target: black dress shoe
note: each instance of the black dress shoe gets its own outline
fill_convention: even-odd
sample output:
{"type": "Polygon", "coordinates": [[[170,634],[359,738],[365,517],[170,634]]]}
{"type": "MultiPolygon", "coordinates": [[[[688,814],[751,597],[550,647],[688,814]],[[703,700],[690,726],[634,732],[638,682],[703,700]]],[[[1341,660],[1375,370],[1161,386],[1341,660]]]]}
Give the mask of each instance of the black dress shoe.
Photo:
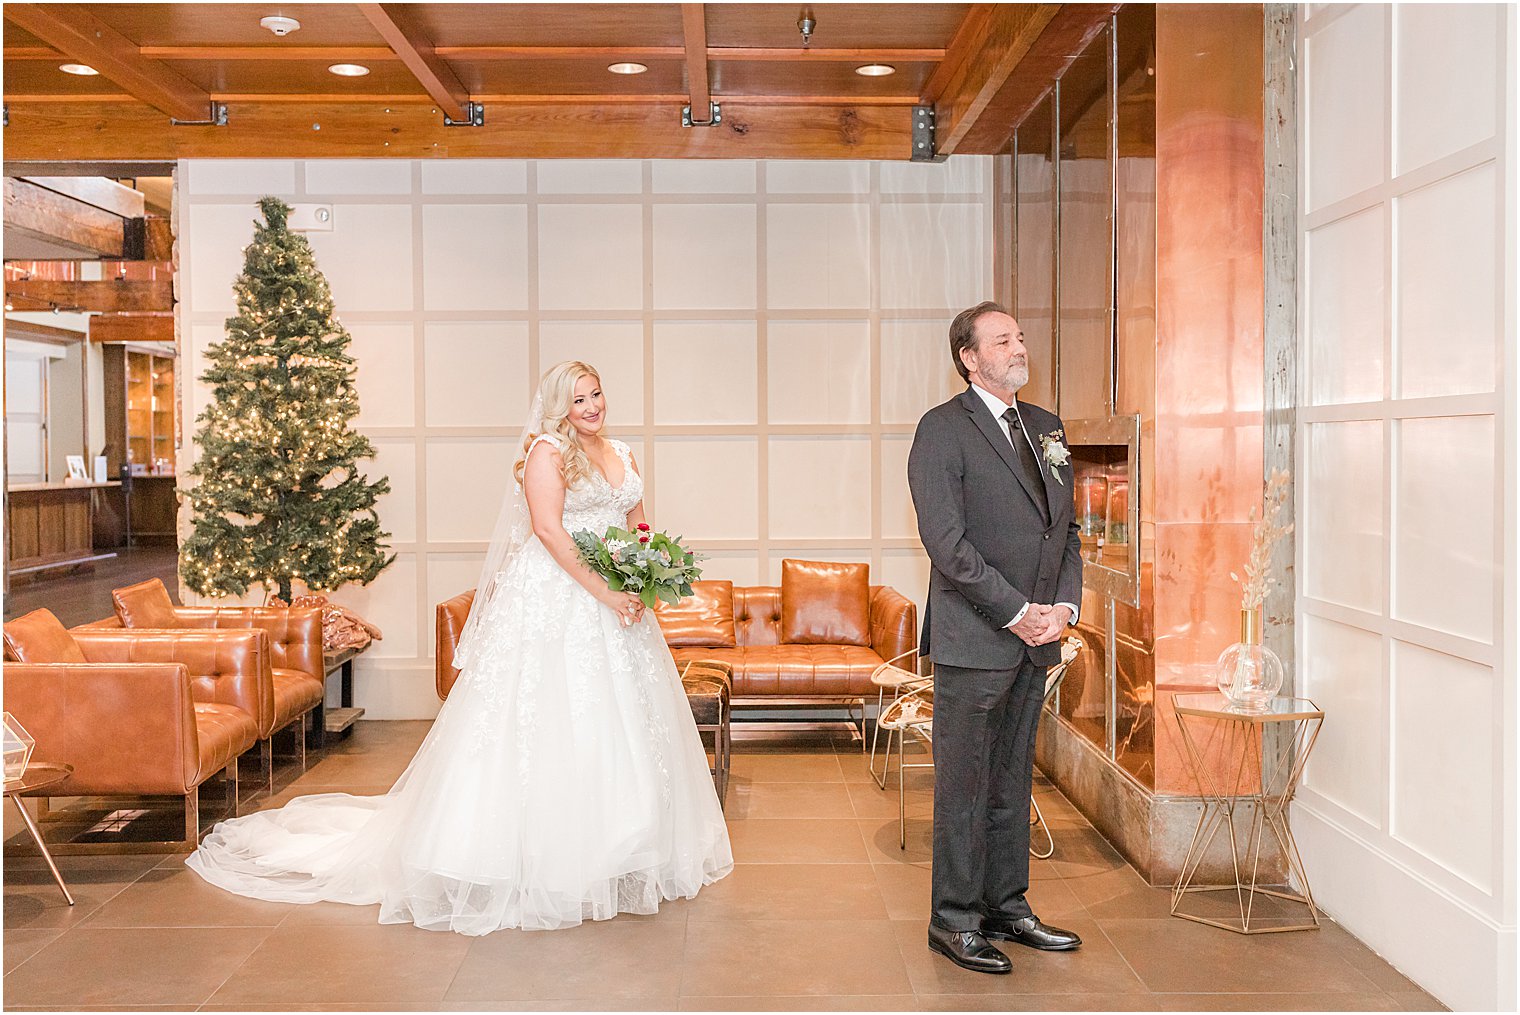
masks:
{"type": "Polygon", "coordinates": [[[997,916],[988,916],[982,921],[982,933],[985,937],[1009,941],[1041,950],[1054,951],[1076,950],[1081,944],[1081,938],[1075,933],[1043,924],[1038,917],[1032,916],[1016,920],[997,916]]]}
{"type": "Polygon", "coordinates": [[[943,955],[959,966],[973,971],[994,974],[1007,974],[1012,972],[1012,963],[1000,950],[988,942],[985,936],[978,931],[956,932],[948,931],[931,924],[928,931],[928,942],[930,949],[943,955]]]}

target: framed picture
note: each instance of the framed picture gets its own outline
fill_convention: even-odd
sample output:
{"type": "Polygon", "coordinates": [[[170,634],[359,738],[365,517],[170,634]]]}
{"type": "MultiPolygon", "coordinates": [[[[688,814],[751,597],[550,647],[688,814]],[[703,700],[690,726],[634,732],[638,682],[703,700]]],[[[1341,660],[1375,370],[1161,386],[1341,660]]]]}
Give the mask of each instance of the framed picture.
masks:
{"type": "Polygon", "coordinates": [[[85,461],[83,455],[67,455],[66,459],[69,481],[89,481],[90,477],[86,469],[85,461]]]}

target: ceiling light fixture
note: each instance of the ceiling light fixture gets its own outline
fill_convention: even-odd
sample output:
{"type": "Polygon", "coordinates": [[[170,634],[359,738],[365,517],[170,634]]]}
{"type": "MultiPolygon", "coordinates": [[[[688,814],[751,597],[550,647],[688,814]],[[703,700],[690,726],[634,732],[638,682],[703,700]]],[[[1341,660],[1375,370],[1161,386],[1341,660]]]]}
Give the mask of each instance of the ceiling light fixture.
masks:
{"type": "Polygon", "coordinates": [[[98,75],[99,71],[87,65],[74,63],[60,65],[59,70],[69,74],[80,76],[93,76],[98,75]]]}
{"type": "Polygon", "coordinates": [[[612,73],[623,75],[632,75],[641,74],[647,71],[648,67],[644,64],[635,62],[621,62],[608,65],[607,70],[612,73]]]}
{"type": "Polygon", "coordinates": [[[855,71],[858,75],[869,77],[882,77],[895,73],[895,67],[884,64],[868,64],[856,68],[855,71]]]}
{"type": "Polygon", "coordinates": [[[812,34],[815,30],[817,23],[811,8],[804,6],[801,11],[797,23],[797,27],[802,37],[804,48],[808,47],[812,34]]]}
{"type": "Polygon", "coordinates": [[[328,70],[335,75],[347,77],[357,77],[364,76],[370,73],[369,68],[362,65],[346,63],[340,63],[329,66],[328,70]]]}

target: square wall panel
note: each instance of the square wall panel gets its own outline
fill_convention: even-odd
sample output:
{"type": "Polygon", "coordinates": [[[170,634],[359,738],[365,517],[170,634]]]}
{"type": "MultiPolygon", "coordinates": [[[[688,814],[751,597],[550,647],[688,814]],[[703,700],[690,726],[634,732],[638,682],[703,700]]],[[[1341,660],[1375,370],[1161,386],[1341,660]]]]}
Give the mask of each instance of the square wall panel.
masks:
{"type": "Polygon", "coordinates": [[[765,162],[766,190],[774,194],[865,194],[870,192],[870,163],[827,160],[777,160],[765,162]]]}
{"type": "Polygon", "coordinates": [[[430,438],[426,444],[426,485],[427,539],[431,542],[476,542],[488,544],[502,505],[502,498],[511,479],[510,473],[521,450],[512,439],[430,438]]]}
{"type": "Polygon", "coordinates": [[[701,539],[754,539],[758,537],[758,447],[753,437],[657,438],[652,462],[656,481],[653,503],[646,506],[659,529],[692,538],[700,545],[701,539]]]}
{"type": "MultiPolygon", "coordinates": [[[[481,553],[431,553],[427,555],[426,572],[426,595],[427,603],[434,606],[462,593],[478,587],[485,554],[481,553]]],[[[430,639],[424,650],[428,658],[434,658],[436,647],[430,639]]]]}
{"type": "Polygon", "coordinates": [[[772,423],[869,423],[871,416],[869,324],[865,321],[774,321],[769,324],[767,342],[768,419],[772,423]]]}
{"type": "Polygon", "coordinates": [[[963,390],[966,386],[955,369],[949,353],[948,329],[951,317],[940,320],[884,320],[881,324],[881,417],[883,423],[917,423],[925,412],[963,390]]]}
{"type": "Polygon", "coordinates": [[[756,190],[756,163],[751,160],[685,160],[663,159],[652,162],[652,183],[654,193],[753,194],[756,190]]]}
{"type": "Polygon", "coordinates": [[[846,204],[771,204],[767,209],[767,305],[776,308],[825,308],[833,310],[870,307],[870,206],[862,202],[846,204]]]}
{"type": "Polygon", "coordinates": [[[659,424],[744,424],[757,422],[756,363],[756,325],[751,321],[656,321],[654,327],[654,423],[659,424]]]}
{"type": "Polygon", "coordinates": [[[985,240],[988,209],[981,204],[915,203],[884,205],[881,209],[881,246],[880,305],[884,308],[947,310],[952,315],[987,298],[988,268],[985,240]]]}
{"type": "Polygon", "coordinates": [[[525,194],[527,162],[522,160],[481,159],[430,159],[422,161],[422,193],[448,195],[506,195],[525,194]]]}
{"type": "Polygon", "coordinates": [[[637,205],[590,204],[586,205],[557,204],[539,206],[538,255],[540,309],[548,310],[620,310],[638,312],[644,305],[642,208],[637,205]]]}
{"type": "Polygon", "coordinates": [[[413,309],[413,208],[409,205],[370,205],[335,203],[333,210],[333,231],[306,233],[316,257],[317,265],[328,279],[338,314],[353,311],[408,311],[413,309]]]}
{"type": "Polygon", "coordinates": [[[1387,755],[1382,637],[1378,634],[1310,615],[1300,617],[1304,632],[1300,693],[1312,699],[1334,719],[1325,724],[1305,772],[1305,785],[1376,828],[1382,828],[1387,782],[1384,765],[1387,755]]]}
{"type": "Polygon", "coordinates": [[[757,260],[757,209],[752,205],[663,205],[654,207],[654,306],[659,309],[751,309],[756,306],[757,260]]]}
{"type": "Polygon", "coordinates": [[[376,507],[382,528],[391,534],[391,541],[404,543],[416,541],[418,533],[417,522],[417,489],[416,446],[414,440],[402,438],[372,438],[376,453],[375,458],[360,461],[360,470],[371,483],[383,476],[389,479],[391,492],[378,499],[376,507]]]}
{"type": "Polygon", "coordinates": [[[1384,601],[1383,567],[1388,552],[1383,525],[1385,491],[1383,472],[1383,422],[1365,421],[1317,423],[1308,425],[1306,477],[1299,490],[1304,502],[1305,569],[1303,583],[1305,595],[1381,615],[1384,601]]]}
{"type": "Polygon", "coordinates": [[[338,159],[334,160],[309,160],[305,162],[306,194],[329,196],[352,195],[399,195],[412,193],[413,161],[378,159],[338,159]]]}
{"type": "Polygon", "coordinates": [[[273,195],[290,199],[295,193],[295,171],[297,163],[286,160],[205,159],[183,161],[179,164],[189,171],[182,176],[187,182],[187,193],[194,195],[273,195]]]}
{"type": "Polygon", "coordinates": [[[527,268],[526,207],[509,205],[450,205],[423,206],[423,243],[424,307],[434,311],[479,311],[527,309],[527,268]]]}
{"type": "MultiPolygon", "coordinates": [[[[367,585],[348,584],[329,596],[333,602],[352,610],[382,630],[384,638],[374,642],[365,653],[365,658],[416,658],[421,643],[419,636],[420,617],[417,599],[418,585],[418,559],[416,554],[403,553],[373,581],[367,585]]],[[[356,682],[362,694],[363,680],[356,682]]]]}
{"type": "Polygon", "coordinates": [[[1495,390],[1500,291],[1496,265],[1503,259],[1497,245],[1500,216],[1494,164],[1490,163],[1405,195],[1398,203],[1398,326],[1396,344],[1402,397],[1416,397],[1490,392],[1495,390]]]}
{"type": "Polygon", "coordinates": [[[580,360],[599,371],[607,404],[609,425],[616,431],[642,426],[645,418],[644,325],[639,321],[542,321],[540,325],[539,350],[540,371],[544,372],[557,363],[567,360],[580,360]]]}
{"type": "Polygon", "coordinates": [[[883,194],[981,194],[985,191],[991,158],[987,156],[961,156],[941,163],[918,163],[903,161],[885,161],[881,163],[881,189],[883,194]]]}
{"type": "Polygon", "coordinates": [[[415,327],[410,324],[386,324],[363,322],[347,326],[352,340],[348,352],[356,360],[356,386],[361,407],[353,425],[364,427],[391,426],[399,427],[412,426],[416,420],[415,349],[415,327]]]}
{"type": "Polygon", "coordinates": [[[537,381],[528,377],[528,339],[526,322],[429,322],[425,327],[425,375],[426,421],[428,426],[522,426],[529,406],[529,393],[537,381]]]}
{"type": "Polygon", "coordinates": [[[642,162],[634,160],[567,160],[554,159],[536,161],[537,191],[542,194],[614,194],[642,192],[642,162]]]}
{"type": "Polygon", "coordinates": [[[181,239],[180,262],[188,268],[188,302],[195,312],[232,312],[236,310],[233,285],[244,264],[244,249],[253,241],[255,222],[262,217],[256,206],[249,201],[232,204],[196,204],[188,206],[188,224],[181,239]]]}
{"type": "Polygon", "coordinates": [[[1393,7],[1398,56],[1395,62],[1396,131],[1398,172],[1407,172],[1495,135],[1500,95],[1497,85],[1502,64],[1505,13],[1502,5],[1478,4],[1403,4],[1393,7]]]}
{"type": "Polygon", "coordinates": [[[753,586],[761,584],[760,565],[754,551],[746,550],[737,551],[711,551],[701,563],[703,578],[710,580],[727,580],[738,586],[753,586]]]}
{"type": "Polygon", "coordinates": [[[924,608],[930,576],[930,564],[927,556],[921,551],[883,550],[879,574],[873,576],[874,581],[889,586],[914,602],[918,609],[918,623],[922,625],[924,608]]]}
{"type": "Polygon", "coordinates": [[[1307,307],[1305,316],[1307,337],[1310,397],[1314,404],[1330,404],[1381,400],[1383,396],[1384,363],[1386,239],[1382,206],[1325,225],[1307,233],[1307,307]]]}
{"type": "Polygon", "coordinates": [[[1393,612],[1396,619],[1488,643],[1494,642],[1494,566],[1502,548],[1495,523],[1494,420],[1489,416],[1406,419],[1395,423],[1396,459],[1393,556],[1393,612]]]}
{"type": "Polygon", "coordinates": [[[871,451],[869,438],[771,438],[769,442],[769,535],[773,540],[796,539],[863,538],[871,537],[871,451]]]}
{"type": "Polygon", "coordinates": [[[1497,748],[1502,716],[1493,668],[1403,642],[1393,642],[1392,727],[1392,834],[1398,839],[1483,892],[1491,891],[1495,865],[1494,832],[1498,800],[1495,782],[1502,770],[1497,748]]]}
{"type": "Polygon", "coordinates": [[[1306,106],[1305,155],[1307,176],[1306,207],[1310,212],[1382,183],[1388,173],[1385,160],[1386,56],[1385,8],[1369,4],[1351,9],[1305,41],[1306,106]]]}
{"type": "Polygon", "coordinates": [[[882,467],[880,493],[883,538],[918,538],[916,514],[907,478],[907,463],[912,441],[910,437],[884,436],[881,440],[881,457],[882,467]]]}

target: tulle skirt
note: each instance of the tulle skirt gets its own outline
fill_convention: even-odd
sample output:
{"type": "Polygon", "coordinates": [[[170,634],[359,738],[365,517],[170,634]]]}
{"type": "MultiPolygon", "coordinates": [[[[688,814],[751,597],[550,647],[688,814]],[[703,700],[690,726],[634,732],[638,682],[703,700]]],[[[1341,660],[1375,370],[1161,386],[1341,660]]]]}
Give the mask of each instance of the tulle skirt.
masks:
{"type": "Polygon", "coordinates": [[[379,921],[477,935],[503,928],[556,929],[626,913],[654,913],[663,899],[688,898],[732,870],[732,853],[705,755],[672,659],[652,614],[628,628],[569,577],[534,540],[516,557],[482,623],[481,639],[421,747],[389,793],[375,798],[336,793],[301,797],[280,808],[219,823],[186,863],[209,882],[240,895],[272,902],[380,904],[379,921]]]}

